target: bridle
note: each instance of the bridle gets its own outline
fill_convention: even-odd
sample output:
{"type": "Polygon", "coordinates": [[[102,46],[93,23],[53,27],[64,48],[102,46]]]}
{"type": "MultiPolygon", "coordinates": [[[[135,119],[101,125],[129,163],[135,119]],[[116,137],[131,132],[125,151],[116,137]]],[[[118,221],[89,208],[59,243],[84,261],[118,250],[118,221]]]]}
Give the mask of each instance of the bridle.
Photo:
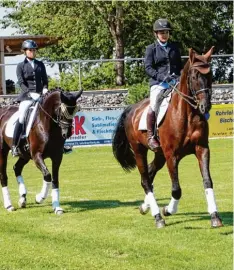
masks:
{"type": "MultiPolygon", "coordinates": [[[[177,94],[181,96],[183,100],[184,100],[195,109],[197,109],[199,106],[199,100],[197,99],[197,95],[202,92],[208,92],[208,95],[211,96],[211,93],[212,89],[210,88],[203,88],[198,90],[194,90],[192,86],[192,83],[188,75],[187,78],[187,86],[190,91],[192,95],[193,96],[187,95],[185,94],[178,89],[177,86],[179,84],[179,80],[174,87],[173,85],[172,87],[172,91],[174,90],[177,94]],[[195,104],[191,103],[194,102],[195,104]]],[[[206,72],[202,74],[207,74],[210,70],[210,65],[207,63],[200,63],[192,66],[190,68],[188,72],[189,74],[192,69],[196,69],[198,72],[202,73],[199,69],[207,68],[209,70],[206,72]]]]}
{"type": "MultiPolygon", "coordinates": [[[[201,63],[194,65],[190,67],[189,71],[190,73],[190,70],[195,69],[202,74],[206,74],[210,72],[210,65],[207,63],[201,63]],[[206,72],[202,73],[199,69],[206,69],[206,72]]],[[[192,86],[192,83],[190,79],[189,81],[189,75],[187,78],[187,83],[189,87],[189,89],[191,92],[194,98],[195,97],[200,93],[203,92],[208,92],[209,96],[211,96],[211,93],[212,89],[210,88],[203,88],[195,91],[192,86]]]]}
{"type": "Polygon", "coordinates": [[[71,106],[66,105],[63,103],[61,103],[59,107],[56,110],[56,119],[52,116],[46,111],[44,109],[40,103],[39,102],[39,106],[42,111],[54,122],[61,128],[64,129],[68,128],[72,125],[72,121],[71,121],[76,113],[80,110],[80,106],[76,104],[77,105],[71,106]],[[68,108],[74,108],[73,112],[70,114],[68,110],[68,108]],[[70,121],[65,121],[68,120],[70,121]]]}

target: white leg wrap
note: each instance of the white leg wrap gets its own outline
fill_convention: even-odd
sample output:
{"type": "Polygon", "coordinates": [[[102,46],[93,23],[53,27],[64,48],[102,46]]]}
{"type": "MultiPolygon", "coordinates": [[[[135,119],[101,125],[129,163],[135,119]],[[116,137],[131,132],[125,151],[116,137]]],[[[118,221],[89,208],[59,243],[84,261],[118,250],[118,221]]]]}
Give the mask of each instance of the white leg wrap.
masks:
{"type": "Polygon", "coordinates": [[[42,193],[40,193],[42,198],[46,199],[48,195],[50,187],[51,187],[51,182],[47,182],[43,180],[43,186],[41,192],[42,193]]]}
{"type": "Polygon", "coordinates": [[[25,186],[23,177],[21,176],[17,176],[17,180],[19,187],[19,195],[21,196],[27,194],[26,186],[25,186]]]}
{"type": "Polygon", "coordinates": [[[36,201],[37,203],[41,203],[47,198],[51,184],[51,182],[47,182],[43,180],[43,185],[40,193],[36,195],[36,201]]]}
{"type": "Polygon", "coordinates": [[[147,213],[150,207],[150,206],[147,199],[147,195],[145,195],[144,203],[142,203],[141,207],[144,213],[147,213]]]}
{"type": "Polygon", "coordinates": [[[52,189],[51,195],[52,197],[52,206],[54,210],[58,207],[60,206],[59,199],[59,189],[52,189]]]}
{"type": "Polygon", "coordinates": [[[2,190],[4,205],[5,208],[7,208],[12,205],[11,203],[10,194],[8,188],[9,187],[3,187],[2,190]]]}
{"type": "Polygon", "coordinates": [[[209,214],[212,214],[213,212],[217,212],[217,208],[215,199],[214,192],[212,188],[207,188],[206,190],[205,188],[205,193],[208,206],[208,210],[209,214]]]}
{"type": "Polygon", "coordinates": [[[177,211],[179,200],[177,200],[172,197],[171,198],[169,205],[166,207],[168,213],[169,212],[171,214],[175,214],[177,211]]]}
{"type": "Polygon", "coordinates": [[[153,193],[151,192],[150,191],[147,195],[147,201],[150,206],[151,211],[151,215],[154,217],[156,215],[160,213],[160,211],[155,198],[153,193]]]}

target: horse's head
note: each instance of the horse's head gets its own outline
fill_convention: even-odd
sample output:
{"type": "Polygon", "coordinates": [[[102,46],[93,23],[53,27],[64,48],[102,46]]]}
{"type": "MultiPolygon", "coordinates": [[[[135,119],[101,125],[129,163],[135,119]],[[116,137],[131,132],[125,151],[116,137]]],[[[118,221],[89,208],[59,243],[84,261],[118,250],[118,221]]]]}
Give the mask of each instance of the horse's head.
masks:
{"type": "Polygon", "coordinates": [[[65,92],[61,91],[60,94],[61,103],[59,107],[58,114],[58,118],[59,126],[61,127],[62,133],[63,138],[65,139],[71,136],[71,131],[73,118],[76,113],[76,112],[80,110],[80,106],[77,103],[78,98],[80,97],[83,91],[84,90],[80,90],[77,94],[73,94],[69,92],[65,92]]]}
{"type": "Polygon", "coordinates": [[[211,108],[212,81],[212,75],[210,65],[211,56],[214,48],[213,46],[205,55],[199,55],[192,50],[194,49],[189,49],[189,60],[190,64],[189,69],[187,80],[188,84],[188,87],[192,95],[198,106],[200,113],[203,114],[207,113],[211,108]]]}

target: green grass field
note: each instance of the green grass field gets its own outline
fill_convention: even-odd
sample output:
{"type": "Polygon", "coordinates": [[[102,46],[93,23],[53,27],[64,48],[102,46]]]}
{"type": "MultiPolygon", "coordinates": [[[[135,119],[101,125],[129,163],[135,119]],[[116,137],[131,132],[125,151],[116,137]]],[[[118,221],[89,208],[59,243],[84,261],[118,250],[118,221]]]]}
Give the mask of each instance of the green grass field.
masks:
{"type": "MultiPolygon", "coordinates": [[[[231,270],[233,266],[233,147],[231,139],[210,141],[211,155],[211,171],[219,212],[225,226],[218,229],[210,229],[210,218],[208,214],[202,181],[197,162],[194,156],[188,156],[180,163],[179,172],[182,191],[182,197],[177,215],[166,218],[167,227],[160,229],[156,229],[153,219],[149,212],[145,217],[139,214],[138,208],[144,197],[144,193],[140,183],[140,177],[136,169],[131,173],[125,173],[113,157],[111,147],[76,148],[73,153],[64,157],[60,172],[60,188],[61,206],[67,212],[61,216],[57,216],[52,212],[50,196],[43,205],[36,205],[34,201],[36,193],[40,191],[42,183],[42,175],[31,161],[25,168],[23,174],[28,191],[28,205],[26,209],[18,209],[10,214],[4,209],[1,199],[0,218],[0,229],[1,233],[0,242],[0,269],[59,269],[140,270],[179,270],[183,269],[190,270],[231,270]]],[[[160,207],[169,203],[171,192],[171,185],[166,166],[158,174],[154,182],[155,191],[160,207]]],[[[13,205],[17,208],[18,194],[18,188],[12,169],[15,159],[9,157],[8,169],[9,185],[13,205]]],[[[48,159],[47,165],[51,167],[48,159]]]]}

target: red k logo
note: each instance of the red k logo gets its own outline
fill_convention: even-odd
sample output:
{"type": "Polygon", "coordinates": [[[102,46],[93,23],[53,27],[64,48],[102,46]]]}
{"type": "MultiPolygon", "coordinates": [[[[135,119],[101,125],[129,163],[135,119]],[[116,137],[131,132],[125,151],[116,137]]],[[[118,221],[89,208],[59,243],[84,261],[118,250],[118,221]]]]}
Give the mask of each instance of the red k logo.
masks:
{"type": "Polygon", "coordinates": [[[79,135],[79,134],[83,135],[86,134],[86,133],[82,126],[83,125],[85,120],[85,116],[75,116],[73,119],[73,127],[72,134],[79,135]]]}

